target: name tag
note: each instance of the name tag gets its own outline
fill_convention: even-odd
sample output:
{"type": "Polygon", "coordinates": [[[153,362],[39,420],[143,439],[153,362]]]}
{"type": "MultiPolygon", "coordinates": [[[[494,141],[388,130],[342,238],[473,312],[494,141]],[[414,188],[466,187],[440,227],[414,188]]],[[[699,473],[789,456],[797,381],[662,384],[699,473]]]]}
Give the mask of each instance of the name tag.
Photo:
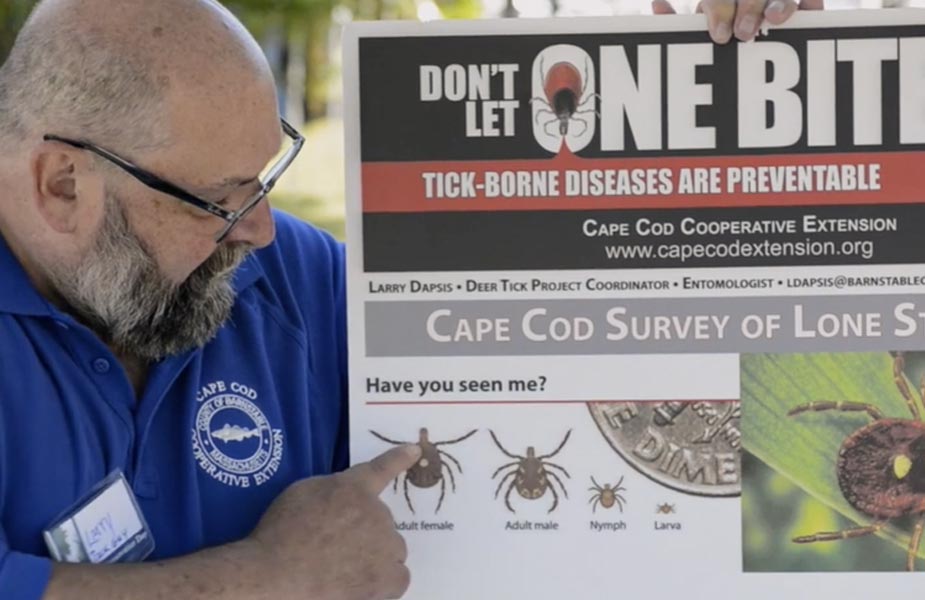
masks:
{"type": "Polygon", "coordinates": [[[155,548],[154,540],[141,512],[133,493],[121,471],[115,471],[102,481],[83,499],[70,509],[43,532],[44,538],[52,557],[58,562],[89,563],[139,562],[146,558],[155,548]]]}

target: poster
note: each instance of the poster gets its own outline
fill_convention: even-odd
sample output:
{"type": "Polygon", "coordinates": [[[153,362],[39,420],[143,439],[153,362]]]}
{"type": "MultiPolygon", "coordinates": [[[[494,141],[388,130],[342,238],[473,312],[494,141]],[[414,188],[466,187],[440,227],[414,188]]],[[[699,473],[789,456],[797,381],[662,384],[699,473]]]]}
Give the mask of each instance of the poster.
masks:
{"type": "Polygon", "coordinates": [[[925,512],[925,204],[925,13],[897,10],[801,14],[751,43],[712,44],[699,16],[410,24],[364,24],[351,27],[345,43],[348,211],[351,438],[353,460],[367,460],[399,442],[419,442],[425,458],[383,493],[410,548],[413,599],[704,598],[867,598],[920,591],[925,552],[919,545],[925,512]]]}

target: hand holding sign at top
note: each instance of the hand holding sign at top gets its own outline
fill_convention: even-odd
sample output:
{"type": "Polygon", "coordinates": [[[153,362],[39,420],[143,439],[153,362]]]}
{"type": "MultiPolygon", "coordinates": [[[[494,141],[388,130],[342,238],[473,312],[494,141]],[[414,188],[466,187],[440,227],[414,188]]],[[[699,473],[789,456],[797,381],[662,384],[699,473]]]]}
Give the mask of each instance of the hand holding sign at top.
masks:
{"type": "MultiPolygon", "coordinates": [[[[751,0],[700,0],[696,10],[706,14],[711,37],[716,43],[724,44],[731,40],[733,36],[742,41],[748,41],[754,38],[763,20],[775,25],[783,24],[797,9],[810,10],[820,10],[824,8],[824,0],[751,0]]],[[[675,10],[667,0],[653,0],[652,5],[654,14],[674,14],[675,10]]]]}

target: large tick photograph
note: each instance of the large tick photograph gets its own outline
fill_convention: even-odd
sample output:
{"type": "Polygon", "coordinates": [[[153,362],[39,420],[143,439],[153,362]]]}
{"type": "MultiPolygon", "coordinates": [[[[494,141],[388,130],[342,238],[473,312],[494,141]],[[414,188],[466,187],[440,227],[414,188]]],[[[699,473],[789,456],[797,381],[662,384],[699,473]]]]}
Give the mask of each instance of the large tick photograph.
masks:
{"type": "Polygon", "coordinates": [[[925,571],[925,556],[921,542],[925,520],[925,423],[922,419],[925,390],[925,352],[884,352],[841,354],[764,354],[741,356],[741,385],[743,440],[743,560],[745,571],[925,571]]]}

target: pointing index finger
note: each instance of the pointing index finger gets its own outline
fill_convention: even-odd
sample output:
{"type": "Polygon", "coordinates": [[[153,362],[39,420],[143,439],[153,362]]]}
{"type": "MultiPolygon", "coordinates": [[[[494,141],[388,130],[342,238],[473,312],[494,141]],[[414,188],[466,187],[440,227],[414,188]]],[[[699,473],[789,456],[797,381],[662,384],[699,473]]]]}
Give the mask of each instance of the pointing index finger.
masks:
{"type": "Polygon", "coordinates": [[[376,495],[380,494],[392,480],[413,466],[421,456],[421,448],[415,444],[408,444],[392,448],[367,462],[356,465],[350,469],[351,473],[360,478],[366,488],[376,495]]]}

